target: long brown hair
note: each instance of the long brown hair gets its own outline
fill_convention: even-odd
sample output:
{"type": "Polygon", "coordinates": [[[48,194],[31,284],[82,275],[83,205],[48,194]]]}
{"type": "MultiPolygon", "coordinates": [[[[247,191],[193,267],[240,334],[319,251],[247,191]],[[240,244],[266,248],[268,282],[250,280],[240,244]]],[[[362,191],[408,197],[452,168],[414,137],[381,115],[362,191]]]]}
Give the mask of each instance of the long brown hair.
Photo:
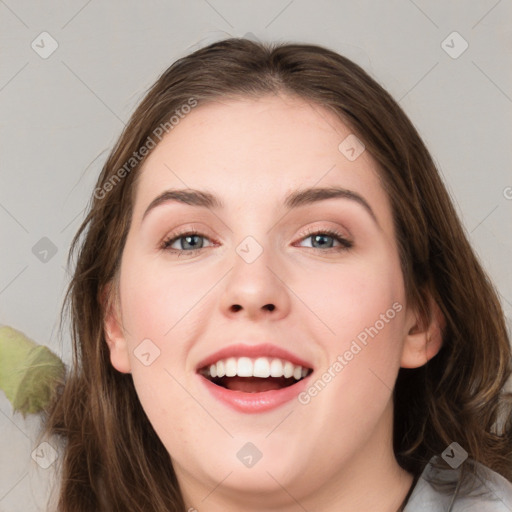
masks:
{"type": "Polygon", "coordinates": [[[73,240],[69,259],[76,255],[76,268],[66,297],[72,324],[73,362],[61,390],[46,419],[46,433],[56,435],[64,440],[59,511],[185,511],[185,507],[169,456],[141,407],[130,374],[121,374],[111,366],[103,329],[105,301],[112,300],[122,252],[131,220],[137,173],[143,160],[140,149],[154,140],[159,126],[171,130],[170,116],[186,112],[184,105],[201,105],[220,98],[239,97],[253,98],[279,93],[294,95],[333,111],[362,141],[379,166],[382,183],[391,201],[407,297],[428,323],[430,317],[429,298],[433,298],[446,318],[442,350],[424,366],[416,369],[400,369],[394,392],[394,451],[400,466],[417,476],[432,456],[440,453],[455,440],[475,459],[512,481],[512,419],[503,390],[511,371],[511,352],[503,314],[497,294],[473,252],[428,150],[406,115],[388,93],[355,63],[324,47],[302,44],[262,44],[234,37],[210,45],[174,62],[157,80],[133,114],[103,168],[87,216],[73,240]]]}

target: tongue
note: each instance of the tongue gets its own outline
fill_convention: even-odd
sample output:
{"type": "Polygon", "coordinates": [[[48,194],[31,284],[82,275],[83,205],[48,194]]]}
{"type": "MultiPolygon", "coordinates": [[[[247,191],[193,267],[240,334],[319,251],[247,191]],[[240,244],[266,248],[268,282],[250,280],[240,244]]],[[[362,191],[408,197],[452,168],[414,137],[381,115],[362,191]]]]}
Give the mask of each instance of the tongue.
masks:
{"type": "Polygon", "coordinates": [[[283,377],[277,378],[240,377],[236,376],[237,377],[226,377],[222,378],[220,383],[229,390],[238,391],[249,393],[255,393],[280,389],[296,382],[294,378],[287,379],[283,377]]]}

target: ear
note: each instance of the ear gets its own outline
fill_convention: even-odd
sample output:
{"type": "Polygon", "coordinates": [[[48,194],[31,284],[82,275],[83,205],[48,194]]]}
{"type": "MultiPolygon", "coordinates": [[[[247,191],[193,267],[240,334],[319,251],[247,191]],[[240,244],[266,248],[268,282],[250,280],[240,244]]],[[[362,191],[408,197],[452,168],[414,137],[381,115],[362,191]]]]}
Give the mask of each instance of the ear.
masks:
{"type": "Polygon", "coordinates": [[[408,334],[406,335],[401,360],[401,367],[406,368],[417,368],[424,365],[438,353],[442,346],[443,340],[443,333],[446,323],[445,317],[436,303],[429,294],[429,302],[431,314],[429,320],[422,319],[417,311],[409,311],[407,321],[408,334]]]}
{"type": "Polygon", "coordinates": [[[119,303],[111,289],[111,283],[102,292],[101,302],[105,312],[104,317],[104,333],[105,339],[110,351],[110,359],[113,367],[122,373],[131,373],[131,366],[128,354],[128,349],[121,318],[119,303]]]}

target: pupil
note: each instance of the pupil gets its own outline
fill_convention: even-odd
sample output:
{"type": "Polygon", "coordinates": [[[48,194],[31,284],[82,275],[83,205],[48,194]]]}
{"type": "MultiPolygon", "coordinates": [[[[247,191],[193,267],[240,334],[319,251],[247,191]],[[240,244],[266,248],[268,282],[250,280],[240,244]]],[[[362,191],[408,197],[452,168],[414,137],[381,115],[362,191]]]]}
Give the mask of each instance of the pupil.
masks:
{"type": "MultiPolygon", "coordinates": [[[[185,244],[190,244],[190,240],[195,238],[196,240],[198,237],[198,235],[190,235],[192,236],[188,236],[184,237],[185,241],[185,244]]],[[[197,248],[194,244],[192,244],[192,248],[194,249],[197,248]]]]}
{"type": "MultiPolygon", "coordinates": [[[[320,235],[315,235],[314,238],[315,242],[318,239],[323,239],[325,241],[326,238],[333,238],[328,235],[324,235],[318,234],[320,235]]],[[[325,245],[326,244],[322,244],[321,247],[324,247],[325,245]]]]}
{"type": "MultiPolygon", "coordinates": [[[[315,242],[320,241],[320,246],[322,247],[326,245],[325,243],[326,239],[331,239],[333,238],[329,235],[324,235],[320,234],[314,236],[314,240],[315,242]]],[[[195,244],[190,240],[199,238],[199,236],[197,235],[190,235],[192,236],[188,236],[184,237],[185,240],[185,244],[187,244],[191,246],[191,248],[196,248],[197,242],[195,244]]]]}

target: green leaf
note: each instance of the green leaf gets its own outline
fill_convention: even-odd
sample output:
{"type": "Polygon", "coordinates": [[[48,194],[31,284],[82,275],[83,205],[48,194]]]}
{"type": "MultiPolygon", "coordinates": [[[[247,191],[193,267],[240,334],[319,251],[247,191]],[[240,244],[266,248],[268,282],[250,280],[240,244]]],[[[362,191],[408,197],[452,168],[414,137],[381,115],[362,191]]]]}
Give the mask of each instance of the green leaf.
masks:
{"type": "Polygon", "coordinates": [[[39,345],[28,338],[21,332],[9,327],[0,327],[0,387],[4,392],[15,410],[21,412],[24,416],[29,413],[39,413],[48,406],[56,390],[57,385],[63,381],[65,373],[65,366],[58,356],[57,356],[45,346],[39,345]]]}

